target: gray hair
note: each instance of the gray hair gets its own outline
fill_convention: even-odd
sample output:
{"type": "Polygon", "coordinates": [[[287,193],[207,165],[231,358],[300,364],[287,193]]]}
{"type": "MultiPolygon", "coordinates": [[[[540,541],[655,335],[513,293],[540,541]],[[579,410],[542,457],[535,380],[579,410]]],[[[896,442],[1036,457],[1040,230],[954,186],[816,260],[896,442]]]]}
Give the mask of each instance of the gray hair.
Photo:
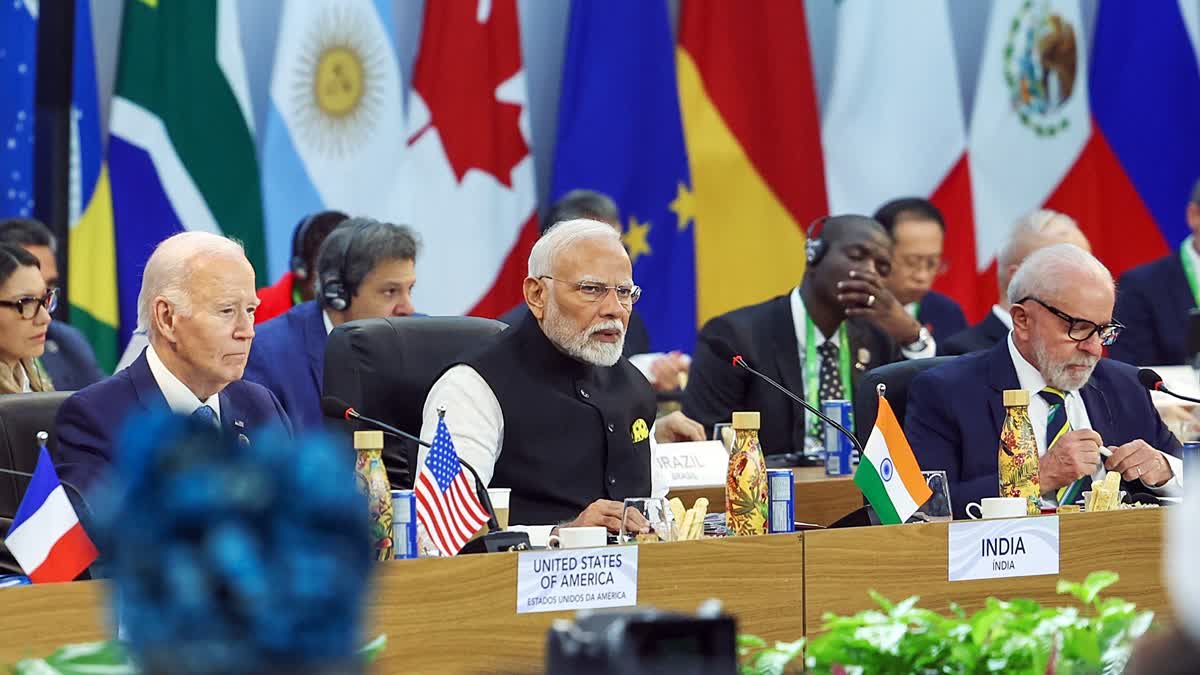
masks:
{"type": "Polygon", "coordinates": [[[1066,287],[1080,283],[1076,273],[1082,272],[1091,275],[1095,281],[1106,284],[1111,288],[1116,288],[1111,273],[1094,255],[1072,244],[1057,244],[1037,250],[1026,258],[1013,276],[1008,287],[1008,298],[1010,305],[1029,296],[1053,299],[1058,297],[1066,287]]]}
{"type": "Polygon", "coordinates": [[[332,231],[322,243],[317,255],[316,292],[320,297],[322,286],[335,279],[340,280],[349,295],[353,296],[367,275],[382,262],[390,260],[416,260],[419,250],[418,237],[410,227],[376,220],[369,218],[356,217],[345,220],[332,231]]]}
{"type": "Polygon", "coordinates": [[[1071,217],[1063,213],[1047,209],[1039,209],[1022,216],[1013,226],[1008,238],[996,257],[999,266],[1018,264],[1033,250],[1041,247],[1041,243],[1048,240],[1057,240],[1063,238],[1070,232],[1078,232],[1082,238],[1082,233],[1076,221],[1071,217]]]}
{"type": "Polygon", "coordinates": [[[144,269],[138,300],[138,332],[153,334],[153,307],[156,297],[166,298],[182,316],[190,315],[192,311],[190,281],[192,270],[192,261],[199,258],[222,256],[246,260],[244,250],[240,242],[224,236],[207,232],[194,231],[176,234],[161,242],[150,256],[144,269]]]}
{"type": "Polygon", "coordinates": [[[612,225],[595,220],[587,219],[576,219],[556,223],[541,236],[533,247],[528,262],[528,276],[534,278],[552,275],[553,264],[558,255],[578,242],[595,239],[610,240],[621,246],[621,238],[612,225]]]}

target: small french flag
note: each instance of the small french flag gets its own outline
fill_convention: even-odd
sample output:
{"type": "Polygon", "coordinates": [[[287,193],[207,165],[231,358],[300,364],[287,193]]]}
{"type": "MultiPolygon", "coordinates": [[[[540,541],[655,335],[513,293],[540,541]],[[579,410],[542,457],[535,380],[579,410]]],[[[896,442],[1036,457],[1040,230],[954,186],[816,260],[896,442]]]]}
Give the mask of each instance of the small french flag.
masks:
{"type": "Polygon", "coordinates": [[[42,445],[36,468],[5,538],[5,545],[33,583],[72,581],[98,558],[98,552],[79,521],[76,513],[60,482],[47,449],[42,445]]]}

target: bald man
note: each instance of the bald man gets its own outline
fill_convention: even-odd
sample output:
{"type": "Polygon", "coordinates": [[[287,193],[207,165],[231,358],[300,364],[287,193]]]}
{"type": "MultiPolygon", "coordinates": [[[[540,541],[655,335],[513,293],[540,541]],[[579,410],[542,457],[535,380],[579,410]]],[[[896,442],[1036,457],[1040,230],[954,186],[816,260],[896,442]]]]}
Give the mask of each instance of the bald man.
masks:
{"type": "Polygon", "coordinates": [[[1090,244],[1074,219],[1063,213],[1044,209],[1029,213],[1015,223],[1007,241],[997,256],[997,274],[999,297],[989,314],[979,323],[957,334],[938,342],[938,355],[959,355],[987,349],[1005,339],[1012,327],[1012,321],[1008,310],[1007,291],[1011,277],[1027,257],[1039,249],[1062,243],[1072,244],[1090,253],[1090,244]]]}
{"type": "Polygon", "coordinates": [[[878,222],[866,216],[845,215],[828,218],[809,250],[809,262],[800,285],[787,294],[713,318],[701,330],[683,403],[684,414],[711,429],[713,424],[730,421],[733,410],[761,411],[760,441],[767,456],[809,453],[823,446],[823,428],[779,392],[718,356],[708,340],[722,340],[745,356],[750,364],[813,403],[834,399],[852,400],[858,381],[867,370],[905,358],[920,358],[934,354],[935,346],[928,333],[881,282],[890,273],[892,241],[878,222]]]}

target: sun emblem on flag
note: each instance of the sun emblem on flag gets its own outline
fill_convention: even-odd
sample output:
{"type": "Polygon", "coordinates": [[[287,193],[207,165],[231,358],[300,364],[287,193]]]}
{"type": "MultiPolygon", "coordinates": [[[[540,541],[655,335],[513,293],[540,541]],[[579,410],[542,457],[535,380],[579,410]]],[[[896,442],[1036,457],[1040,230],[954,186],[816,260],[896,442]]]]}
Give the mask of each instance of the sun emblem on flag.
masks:
{"type": "Polygon", "coordinates": [[[1069,127],[1069,117],[1062,110],[1074,93],[1079,59],[1075,27],[1060,15],[1051,11],[1046,1],[1026,0],[1013,18],[1004,49],[1004,74],[1013,108],[1022,123],[1040,136],[1053,137],[1069,127]]]}
{"type": "Polygon", "coordinates": [[[332,4],[308,30],[304,51],[293,74],[292,99],[297,122],[302,134],[324,155],[339,158],[354,150],[370,137],[380,118],[383,103],[381,83],[385,76],[389,47],[370,26],[370,20],[356,5],[332,4]]]}

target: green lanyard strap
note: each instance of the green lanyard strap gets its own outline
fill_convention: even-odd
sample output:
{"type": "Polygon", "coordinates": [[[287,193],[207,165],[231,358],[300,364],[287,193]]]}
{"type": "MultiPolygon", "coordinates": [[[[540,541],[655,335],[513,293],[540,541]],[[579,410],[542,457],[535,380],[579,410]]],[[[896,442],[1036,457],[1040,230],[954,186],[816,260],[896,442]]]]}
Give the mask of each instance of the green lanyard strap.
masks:
{"type": "MultiPolygon", "coordinates": [[[[822,402],[819,398],[819,383],[820,363],[816,353],[815,325],[811,318],[806,315],[805,365],[805,396],[807,400],[815,405],[820,406],[822,402]]],[[[843,394],[848,400],[851,395],[850,363],[849,354],[850,350],[846,330],[840,325],[837,331],[839,338],[839,368],[843,389],[843,394]]]]}
{"type": "Polygon", "coordinates": [[[1182,243],[1179,253],[1183,270],[1196,304],[1200,308],[1200,287],[1197,282],[1196,273],[1188,249],[1193,246],[1193,236],[1188,236],[1182,243]]]}

